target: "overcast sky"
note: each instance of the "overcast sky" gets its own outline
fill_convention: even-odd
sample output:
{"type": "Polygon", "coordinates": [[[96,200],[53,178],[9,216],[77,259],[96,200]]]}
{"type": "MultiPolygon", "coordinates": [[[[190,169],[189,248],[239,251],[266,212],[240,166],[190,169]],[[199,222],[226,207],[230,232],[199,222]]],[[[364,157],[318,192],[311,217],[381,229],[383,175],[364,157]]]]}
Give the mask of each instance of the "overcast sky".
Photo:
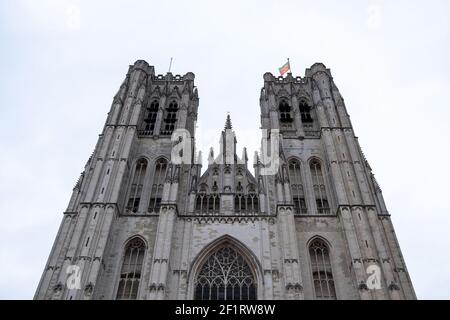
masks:
{"type": "Polygon", "coordinates": [[[264,1],[55,1],[12,1],[0,1],[0,262],[0,299],[32,298],[45,265],[73,187],[97,141],[113,98],[125,76],[129,65],[142,58],[154,66],[157,74],[167,73],[171,56],[173,74],[195,73],[200,98],[199,119],[199,147],[205,152],[210,145],[218,146],[219,134],[229,110],[238,140],[238,152],[246,145],[251,156],[260,143],[259,96],[263,74],[268,71],[277,74],[277,70],[289,56],[294,76],[303,76],[306,69],[316,62],[322,62],[329,68],[344,99],[363,150],[381,186],[418,298],[450,298],[450,239],[449,172],[446,168],[450,162],[449,133],[450,108],[447,96],[450,91],[450,1],[264,1]]]}

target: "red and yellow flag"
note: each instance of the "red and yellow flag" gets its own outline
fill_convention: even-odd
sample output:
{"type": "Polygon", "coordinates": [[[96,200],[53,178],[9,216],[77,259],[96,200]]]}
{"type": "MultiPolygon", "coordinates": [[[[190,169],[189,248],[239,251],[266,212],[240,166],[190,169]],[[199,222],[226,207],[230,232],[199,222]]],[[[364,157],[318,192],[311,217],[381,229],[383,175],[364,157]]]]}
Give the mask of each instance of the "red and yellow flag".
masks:
{"type": "Polygon", "coordinates": [[[286,73],[291,70],[290,65],[289,58],[288,60],[283,66],[279,68],[279,71],[282,77],[285,73],[286,73]]]}

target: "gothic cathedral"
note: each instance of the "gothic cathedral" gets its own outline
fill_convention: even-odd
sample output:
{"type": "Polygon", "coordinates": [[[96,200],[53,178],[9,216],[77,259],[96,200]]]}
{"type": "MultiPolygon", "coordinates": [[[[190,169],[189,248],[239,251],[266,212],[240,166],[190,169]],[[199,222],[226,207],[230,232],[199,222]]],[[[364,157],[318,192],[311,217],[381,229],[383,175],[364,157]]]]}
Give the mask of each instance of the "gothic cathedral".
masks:
{"type": "Polygon", "coordinates": [[[417,299],[379,186],[355,136],[345,105],[328,68],[318,62],[306,70],[304,77],[278,77],[266,72],[260,95],[262,137],[261,151],[254,154],[253,169],[249,168],[246,149],[239,157],[236,152],[236,139],[229,115],[220,136],[220,150],[215,154],[212,149],[206,158],[206,169],[202,170],[202,156],[195,149],[195,131],[199,100],[193,72],[182,75],[156,75],[154,67],[139,59],[131,66],[114,100],[96,147],[75,186],[35,295],[35,299],[212,299],[216,300],[279,299],[417,299]]]}

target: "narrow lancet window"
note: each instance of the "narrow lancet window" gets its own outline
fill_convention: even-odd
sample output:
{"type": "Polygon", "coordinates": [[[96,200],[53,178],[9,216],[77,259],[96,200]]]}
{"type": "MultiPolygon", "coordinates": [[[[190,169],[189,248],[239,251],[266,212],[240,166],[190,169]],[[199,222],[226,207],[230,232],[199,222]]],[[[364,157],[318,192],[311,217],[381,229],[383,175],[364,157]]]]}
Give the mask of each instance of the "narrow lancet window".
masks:
{"type": "Polygon", "coordinates": [[[147,167],[147,161],[144,159],[140,159],[137,163],[133,175],[132,182],[129,194],[127,206],[127,210],[128,210],[134,213],[138,211],[141,199],[143,186],[147,167]]]}
{"type": "Polygon", "coordinates": [[[140,283],[143,264],[145,252],[146,247],[144,241],[139,238],[133,238],[126,246],[122,264],[118,289],[116,298],[120,300],[133,300],[137,299],[138,291],[140,283]]]}
{"type": "Polygon", "coordinates": [[[312,241],[309,247],[310,261],[311,259],[312,276],[314,287],[314,291],[316,299],[336,299],[336,295],[335,288],[331,266],[329,251],[327,244],[321,239],[316,239],[312,241]]]}
{"type": "Polygon", "coordinates": [[[289,172],[289,178],[291,186],[292,198],[295,214],[307,214],[307,209],[304,190],[300,162],[296,159],[291,159],[288,164],[289,172]]]}
{"type": "Polygon", "coordinates": [[[150,198],[148,210],[149,213],[158,213],[160,210],[161,203],[163,190],[167,167],[167,160],[163,159],[158,159],[155,163],[155,172],[154,170],[153,180],[150,191],[150,198]]]}
{"type": "Polygon", "coordinates": [[[330,214],[330,207],[328,201],[325,184],[322,169],[321,164],[318,159],[313,159],[310,163],[310,168],[312,179],[316,203],[318,214],[330,214]]]}

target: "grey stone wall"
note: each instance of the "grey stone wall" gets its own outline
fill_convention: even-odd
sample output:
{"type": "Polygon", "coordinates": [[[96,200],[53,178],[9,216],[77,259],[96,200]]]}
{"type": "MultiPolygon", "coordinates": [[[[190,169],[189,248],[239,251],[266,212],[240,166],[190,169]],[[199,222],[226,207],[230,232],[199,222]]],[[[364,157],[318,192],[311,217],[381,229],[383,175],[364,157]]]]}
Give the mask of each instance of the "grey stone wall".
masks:
{"type": "MultiPolygon", "coordinates": [[[[231,144],[222,143],[217,157],[210,153],[205,171],[201,173],[202,164],[198,162],[179,165],[172,162],[171,153],[174,143],[169,136],[163,134],[169,101],[178,102],[176,128],[188,130],[193,138],[199,103],[193,72],[182,75],[156,75],[154,67],[139,59],[129,70],[114,99],[103,130],[94,151],[77,182],[36,293],[35,299],[116,299],[126,243],[136,236],[145,242],[146,250],[137,299],[192,299],[196,274],[208,255],[225,243],[231,244],[249,263],[257,280],[257,299],[316,299],[308,247],[313,239],[321,238],[328,247],[337,299],[415,299],[415,293],[379,186],[355,136],[344,102],[328,69],[320,62],[307,69],[304,77],[293,77],[290,73],[284,79],[266,72],[260,98],[262,130],[279,129],[282,136],[280,147],[280,167],[274,175],[262,176],[260,161],[254,165],[254,174],[249,171],[245,152],[242,159],[235,154],[227,161],[225,154],[231,144]],[[147,212],[149,189],[154,179],[155,161],[162,157],[168,161],[160,210],[155,213],[147,212]],[[289,161],[294,158],[300,160],[307,212],[296,215],[288,171],[289,161]],[[136,162],[141,158],[147,159],[148,166],[139,209],[135,214],[126,209],[136,162]],[[312,158],[320,161],[330,211],[323,214],[318,210],[310,166],[312,158]],[[234,196],[239,193],[238,186],[243,187],[243,193],[258,196],[259,212],[239,212],[233,207],[234,196]],[[220,195],[221,210],[213,213],[199,212],[195,200],[202,192],[220,195]],[[155,98],[159,103],[153,132],[144,129],[146,109],[155,98]],[[81,268],[80,289],[71,289],[66,286],[69,276],[66,271],[71,264],[81,268]],[[373,290],[367,286],[368,268],[375,265],[380,269],[380,289],[373,290]],[[291,108],[292,122],[281,122],[279,107],[280,101],[286,101],[291,108]],[[312,122],[305,119],[298,106],[302,101],[310,107],[312,122]]],[[[236,142],[229,117],[221,136],[232,132],[235,146],[236,142]]]]}

